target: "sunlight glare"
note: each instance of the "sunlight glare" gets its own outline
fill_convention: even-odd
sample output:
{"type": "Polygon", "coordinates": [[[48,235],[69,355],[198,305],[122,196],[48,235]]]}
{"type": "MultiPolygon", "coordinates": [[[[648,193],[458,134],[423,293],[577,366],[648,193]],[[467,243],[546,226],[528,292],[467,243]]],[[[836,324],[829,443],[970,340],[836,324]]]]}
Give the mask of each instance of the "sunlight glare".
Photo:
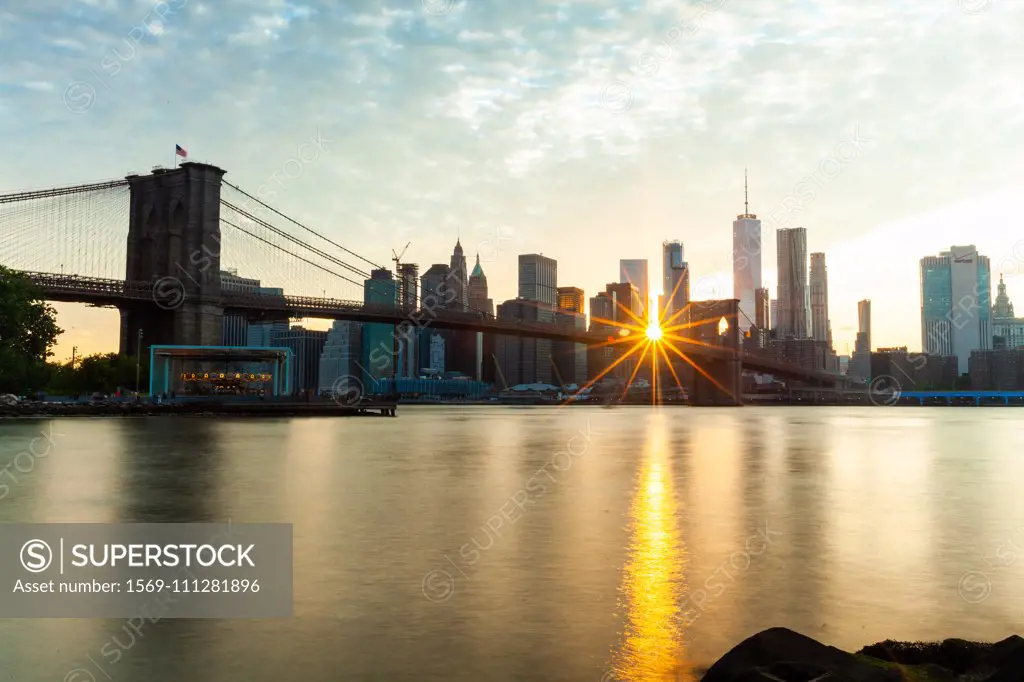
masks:
{"type": "Polygon", "coordinates": [[[657,322],[652,322],[648,327],[646,331],[647,338],[652,341],[658,341],[662,336],[662,331],[660,327],[657,322]]]}

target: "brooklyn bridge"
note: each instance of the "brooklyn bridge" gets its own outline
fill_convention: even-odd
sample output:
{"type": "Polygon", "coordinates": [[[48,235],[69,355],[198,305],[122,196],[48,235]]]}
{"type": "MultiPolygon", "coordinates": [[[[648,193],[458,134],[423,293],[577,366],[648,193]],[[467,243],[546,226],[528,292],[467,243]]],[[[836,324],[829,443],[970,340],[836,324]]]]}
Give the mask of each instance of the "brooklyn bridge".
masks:
{"type": "MultiPolygon", "coordinates": [[[[236,313],[253,322],[313,318],[382,323],[406,329],[426,326],[596,345],[609,343],[606,335],[540,323],[498,319],[478,311],[449,311],[433,294],[417,295],[414,304],[383,305],[359,302],[370,270],[383,268],[358,252],[367,244],[345,246],[290,217],[224,179],[225,170],[205,163],[187,162],[173,169],[156,168],[149,174],[132,174],[123,179],[0,195],[0,264],[29,275],[46,299],[119,309],[121,353],[134,353],[141,329],[142,353],[151,345],[221,345],[223,315],[236,313]],[[295,294],[282,295],[234,291],[221,286],[220,270],[231,267],[295,294]]],[[[686,359],[718,396],[712,403],[739,404],[741,374],[744,370],[768,374],[800,385],[825,388],[845,386],[846,378],[834,373],[807,369],[744,351],[737,319],[737,300],[691,302],[688,314],[691,337],[684,350],[686,359]],[[728,329],[719,330],[720,319],[727,320],[728,329]]]]}

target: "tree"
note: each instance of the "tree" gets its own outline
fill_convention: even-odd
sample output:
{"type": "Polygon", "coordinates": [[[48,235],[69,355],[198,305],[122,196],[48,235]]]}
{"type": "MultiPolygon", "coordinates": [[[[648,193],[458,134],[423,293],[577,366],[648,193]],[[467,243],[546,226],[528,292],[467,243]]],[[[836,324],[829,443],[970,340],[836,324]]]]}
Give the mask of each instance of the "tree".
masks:
{"type": "Polygon", "coordinates": [[[38,290],[26,276],[0,265],[0,393],[20,393],[39,389],[47,383],[49,370],[45,360],[53,355],[52,348],[63,330],[57,326],[55,309],[43,300],[38,290]]]}
{"type": "MultiPolygon", "coordinates": [[[[118,388],[129,390],[135,386],[137,359],[133,356],[123,356],[116,353],[91,354],[80,359],[73,369],[69,362],[62,365],[50,365],[53,369],[50,379],[49,388],[51,392],[68,395],[93,393],[92,392],[112,393],[118,388]]],[[[140,389],[148,385],[148,358],[144,358],[141,365],[140,389]]]]}

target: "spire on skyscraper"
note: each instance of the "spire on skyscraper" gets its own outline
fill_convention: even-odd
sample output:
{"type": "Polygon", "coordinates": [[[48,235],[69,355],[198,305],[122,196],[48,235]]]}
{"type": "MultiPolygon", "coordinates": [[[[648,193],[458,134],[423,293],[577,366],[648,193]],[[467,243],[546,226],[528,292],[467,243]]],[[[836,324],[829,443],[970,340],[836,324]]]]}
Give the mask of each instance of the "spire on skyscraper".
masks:
{"type": "Polygon", "coordinates": [[[993,316],[999,318],[1014,318],[1014,313],[1013,306],[1008,297],[1002,274],[1000,274],[1000,280],[997,289],[998,292],[992,310],[993,316]]]}
{"type": "Polygon", "coordinates": [[[486,277],[482,269],[480,262],[479,253],[476,256],[476,263],[474,268],[471,274],[472,277],[486,277]]]}
{"type": "Polygon", "coordinates": [[[745,186],[745,214],[749,214],[748,186],[747,169],[746,166],[744,170],[745,186]]]}
{"type": "Polygon", "coordinates": [[[751,214],[749,208],[749,190],[747,169],[745,166],[744,171],[744,213],[737,216],[737,219],[749,219],[756,220],[757,218],[756,214],[751,214]]]}

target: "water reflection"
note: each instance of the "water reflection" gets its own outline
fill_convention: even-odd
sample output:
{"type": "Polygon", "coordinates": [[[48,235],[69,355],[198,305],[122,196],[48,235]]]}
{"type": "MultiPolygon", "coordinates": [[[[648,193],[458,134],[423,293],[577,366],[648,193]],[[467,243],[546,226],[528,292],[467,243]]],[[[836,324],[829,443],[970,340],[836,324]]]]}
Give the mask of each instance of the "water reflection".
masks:
{"type": "Polygon", "coordinates": [[[678,505],[674,489],[666,425],[660,417],[651,421],[634,500],[630,508],[631,526],[631,545],[621,588],[627,620],[622,640],[613,657],[613,675],[624,682],[649,682],[682,679],[684,670],[683,631],[679,608],[684,587],[685,550],[678,524],[678,505]]]}

